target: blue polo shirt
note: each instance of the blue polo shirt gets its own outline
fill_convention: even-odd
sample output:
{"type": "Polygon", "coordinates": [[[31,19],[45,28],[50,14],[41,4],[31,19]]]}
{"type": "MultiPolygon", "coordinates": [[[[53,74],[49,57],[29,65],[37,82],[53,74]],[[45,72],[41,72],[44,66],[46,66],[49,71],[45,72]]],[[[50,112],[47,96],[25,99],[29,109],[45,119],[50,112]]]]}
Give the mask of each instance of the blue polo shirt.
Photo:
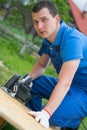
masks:
{"type": "Polygon", "coordinates": [[[60,24],[60,28],[56,37],[55,41],[52,43],[50,43],[47,39],[43,39],[43,42],[38,54],[40,55],[45,54],[49,55],[53,64],[54,65],[57,72],[58,74],[60,70],[63,63],[71,60],[80,59],[80,64],[76,72],[72,82],[72,85],[77,86],[82,89],[87,90],[87,36],[86,36],[82,33],[80,32],[76,29],[69,26],[63,21],[61,21],[60,24]]]}

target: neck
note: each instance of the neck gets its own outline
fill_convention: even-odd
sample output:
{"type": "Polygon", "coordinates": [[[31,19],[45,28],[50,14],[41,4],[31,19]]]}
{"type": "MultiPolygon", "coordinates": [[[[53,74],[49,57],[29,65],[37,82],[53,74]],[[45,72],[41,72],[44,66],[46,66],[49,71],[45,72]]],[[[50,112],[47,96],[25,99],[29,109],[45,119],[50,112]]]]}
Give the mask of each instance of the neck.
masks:
{"type": "Polygon", "coordinates": [[[60,26],[60,24],[58,24],[56,30],[52,35],[52,37],[51,35],[48,39],[52,44],[54,42],[58,33],[60,26]]]}

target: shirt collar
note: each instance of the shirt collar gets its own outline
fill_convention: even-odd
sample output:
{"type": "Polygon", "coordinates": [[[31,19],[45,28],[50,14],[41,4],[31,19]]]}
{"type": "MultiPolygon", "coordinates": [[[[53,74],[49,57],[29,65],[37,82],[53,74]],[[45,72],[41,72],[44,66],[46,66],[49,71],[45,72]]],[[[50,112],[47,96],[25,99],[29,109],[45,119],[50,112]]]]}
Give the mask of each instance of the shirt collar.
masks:
{"type": "Polygon", "coordinates": [[[49,41],[47,39],[43,39],[43,42],[46,43],[44,44],[49,46],[50,45],[54,46],[58,46],[60,43],[62,39],[65,28],[66,27],[67,27],[66,23],[65,22],[61,20],[60,23],[60,27],[55,40],[53,43],[53,44],[49,41]]]}
{"type": "Polygon", "coordinates": [[[60,21],[60,27],[55,40],[53,43],[53,46],[57,46],[60,45],[61,41],[62,40],[64,31],[66,26],[67,26],[65,22],[64,21],[60,21]]]}

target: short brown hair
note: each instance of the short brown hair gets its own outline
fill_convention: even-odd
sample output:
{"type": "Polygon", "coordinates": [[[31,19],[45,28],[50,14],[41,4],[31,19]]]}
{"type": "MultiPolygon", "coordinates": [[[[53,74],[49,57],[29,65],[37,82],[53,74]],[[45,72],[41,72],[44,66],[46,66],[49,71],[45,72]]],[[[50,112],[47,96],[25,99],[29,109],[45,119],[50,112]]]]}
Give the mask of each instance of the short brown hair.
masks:
{"type": "Polygon", "coordinates": [[[57,15],[55,14],[58,14],[58,12],[57,8],[55,4],[48,0],[42,0],[38,2],[33,6],[32,11],[33,12],[35,13],[39,11],[44,8],[47,8],[48,9],[50,13],[53,17],[57,15]]]}

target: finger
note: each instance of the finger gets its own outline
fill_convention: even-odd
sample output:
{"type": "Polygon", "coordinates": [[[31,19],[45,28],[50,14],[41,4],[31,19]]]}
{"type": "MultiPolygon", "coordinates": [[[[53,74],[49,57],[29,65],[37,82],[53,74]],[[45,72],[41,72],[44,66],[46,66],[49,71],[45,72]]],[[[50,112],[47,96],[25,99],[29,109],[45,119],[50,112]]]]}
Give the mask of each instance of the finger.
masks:
{"type": "Polygon", "coordinates": [[[32,116],[36,117],[37,113],[38,112],[32,111],[28,111],[28,114],[32,116]]]}
{"type": "Polygon", "coordinates": [[[38,116],[36,116],[35,120],[38,122],[40,122],[41,118],[38,116]]]}
{"type": "Polygon", "coordinates": [[[48,128],[49,126],[49,122],[45,120],[41,120],[40,123],[43,127],[48,128]]]}

